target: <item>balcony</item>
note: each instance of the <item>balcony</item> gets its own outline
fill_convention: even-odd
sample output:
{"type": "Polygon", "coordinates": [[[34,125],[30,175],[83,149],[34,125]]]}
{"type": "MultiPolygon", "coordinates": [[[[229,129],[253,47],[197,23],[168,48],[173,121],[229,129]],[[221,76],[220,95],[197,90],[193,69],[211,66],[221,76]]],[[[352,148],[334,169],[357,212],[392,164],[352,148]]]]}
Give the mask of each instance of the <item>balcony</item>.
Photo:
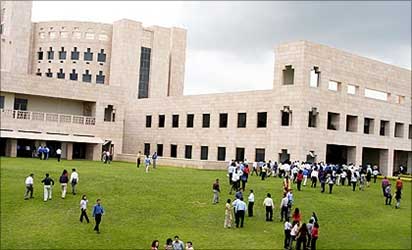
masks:
{"type": "Polygon", "coordinates": [[[48,113],[33,111],[9,110],[5,110],[1,109],[1,119],[9,119],[24,120],[39,121],[59,123],[70,124],[78,124],[88,126],[94,126],[96,121],[95,117],[84,116],[64,114],[48,113]]]}

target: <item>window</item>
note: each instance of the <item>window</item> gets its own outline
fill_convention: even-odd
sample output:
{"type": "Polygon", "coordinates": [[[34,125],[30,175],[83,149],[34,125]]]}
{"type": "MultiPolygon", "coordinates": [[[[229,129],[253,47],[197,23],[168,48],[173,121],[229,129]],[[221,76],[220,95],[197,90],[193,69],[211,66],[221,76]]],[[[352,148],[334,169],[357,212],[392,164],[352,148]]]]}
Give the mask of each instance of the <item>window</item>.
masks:
{"type": "Polygon", "coordinates": [[[330,80],[328,84],[328,89],[332,91],[340,91],[340,87],[341,83],[339,82],[330,80]]]}
{"type": "Polygon", "coordinates": [[[82,81],[85,82],[91,82],[91,77],[92,77],[90,73],[89,74],[89,70],[85,70],[85,72],[82,77],[82,81]]]}
{"type": "Polygon", "coordinates": [[[219,128],[227,128],[228,122],[228,114],[226,113],[220,113],[219,116],[219,128]]]}
{"type": "Polygon", "coordinates": [[[56,37],[56,32],[49,32],[49,38],[51,39],[55,39],[56,37]]]}
{"type": "Polygon", "coordinates": [[[46,73],[46,77],[50,77],[49,78],[53,77],[53,73],[52,73],[50,68],[48,68],[48,71],[46,73]]]}
{"type": "Polygon", "coordinates": [[[5,100],[4,96],[0,96],[0,109],[4,109],[4,100],[5,100]]]}
{"type": "Polygon", "coordinates": [[[226,157],[226,148],[224,147],[218,147],[218,151],[217,160],[220,161],[225,161],[226,157]]]}
{"type": "Polygon", "coordinates": [[[259,162],[261,161],[265,161],[265,149],[263,148],[256,148],[255,151],[255,161],[259,162]]]}
{"type": "Polygon", "coordinates": [[[349,115],[347,115],[346,118],[346,131],[349,132],[357,132],[358,118],[357,116],[349,115]]]}
{"type": "Polygon", "coordinates": [[[43,60],[43,52],[41,47],[40,46],[38,53],[37,51],[37,56],[38,60],[43,60]]]}
{"type": "Polygon", "coordinates": [[[44,39],[45,37],[45,32],[39,32],[39,37],[40,39],[44,39]]]}
{"type": "Polygon", "coordinates": [[[348,84],[347,87],[347,93],[352,95],[356,95],[358,88],[358,86],[348,84]]]}
{"type": "Polygon", "coordinates": [[[70,73],[70,80],[78,80],[78,72],[77,74],[75,69],[72,69],[72,73],[70,73]]]}
{"type": "Polygon", "coordinates": [[[146,128],[150,128],[152,123],[152,116],[150,115],[146,115],[146,128]]]}
{"type": "Polygon", "coordinates": [[[64,73],[62,68],[60,68],[58,73],[57,74],[57,78],[60,79],[65,79],[65,73],[64,73]]]}
{"type": "Polygon", "coordinates": [[[313,106],[311,111],[309,111],[308,126],[309,127],[313,127],[313,128],[317,127],[318,115],[319,111],[318,113],[317,108],[314,107],[313,106]]]}
{"type": "Polygon", "coordinates": [[[159,115],[158,118],[159,119],[158,122],[158,127],[160,128],[164,128],[165,126],[165,115],[159,115]]]}
{"type": "Polygon", "coordinates": [[[191,159],[192,157],[192,145],[186,145],[185,148],[185,158],[187,159],[191,159]]]}
{"type": "Polygon", "coordinates": [[[61,51],[59,51],[59,60],[65,60],[66,59],[66,55],[67,53],[64,49],[64,47],[61,47],[61,51]]]}
{"type": "Polygon", "coordinates": [[[247,114],[245,113],[238,113],[238,122],[237,127],[240,128],[246,128],[247,114]]]}
{"type": "Polygon", "coordinates": [[[40,68],[38,68],[36,74],[37,76],[41,76],[42,74],[40,70],[40,68]]]}
{"type": "Polygon", "coordinates": [[[150,71],[151,55],[151,48],[141,47],[140,62],[139,79],[138,94],[138,98],[148,98],[149,82],[150,71]]]}
{"type": "Polygon", "coordinates": [[[409,125],[408,139],[412,139],[412,124],[409,125]]]}
{"type": "Polygon", "coordinates": [[[291,115],[292,111],[291,111],[289,106],[284,106],[282,111],[281,109],[281,126],[290,126],[291,124],[291,115]]]}
{"type": "Polygon", "coordinates": [[[93,34],[95,33],[86,32],[85,35],[85,39],[92,40],[93,40],[95,35],[93,34]]]}
{"type": "Polygon", "coordinates": [[[92,53],[90,48],[87,48],[86,52],[84,52],[84,60],[87,61],[93,61],[93,51],[92,53]]]}
{"type": "Polygon", "coordinates": [[[100,74],[96,75],[96,83],[99,84],[104,84],[105,80],[105,75],[103,75],[103,71],[99,71],[99,73],[100,74]]]}
{"type": "Polygon", "coordinates": [[[374,99],[378,100],[387,101],[388,99],[388,93],[376,90],[372,90],[372,89],[365,88],[365,97],[374,99]]]}
{"type": "Polygon", "coordinates": [[[107,122],[115,122],[115,110],[113,106],[114,105],[109,105],[105,108],[104,113],[104,121],[107,122]]]}
{"type": "Polygon", "coordinates": [[[397,95],[396,98],[396,103],[399,104],[403,104],[405,100],[405,96],[397,95]]]}
{"type": "Polygon", "coordinates": [[[310,72],[310,87],[318,87],[320,82],[320,72],[318,67],[314,67],[310,72]]]}
{"type": "Polygon", "coordinates": [[[150,143],[144,143],[144,154],[147,156],[151,155],[150,154],[150,143]]]}
{"type": "Polygon", "coordinates": [[[49,51],[47,51],[48,60],[53,60],[54,58],[54,52],[51,46],[49,49],[49,51]]]}
{"type": "Polygon", "coordinates": [[[99,53],[98,54],[97,61],[100,62],[106,62],[106,54],[104,53],[104,49],[101,49],[99,53]]]}
{"type": "Polygon", "coordinates": [[[81,37],[81,32],[76,31],[72,33],[72,37],[75,39],[80,39],[81,37]]]}
{"type": "Polygon", "coordinates": [[[74,47],[72,52],[71,53],[71,60],[79,60],[79,52],[77,51],[77,47],[74,47]]]}
{"type": "Polygon", "coordinates": [[[208,160],[208,146],[201,146],[201,151],[200,160],[208,160]]]}
{"type": "Polygon", "coordinates": [[[332,130],[339,130],[339,124],[340,114],[331,112],[328,112],[327,123],[327,129],[332,130]]]}
{"type": "Polygon", "coordinates": [[[172,144],[170,149],[171,149],[170,153],[170,157],[176,158],[177,156],[177,145],[172,144]]]}
{"type": "Polygon", "coordinates": [[[210,114],[203,114],[202,117],[202,127],[205,128],[209,128],[210,126],[210,114]]]}
{"type": "Polygon", "coordinates": [[[267,112],[258,112],[257,115],[257,128],[266,128],[267,124],[267,112]]]}
{"type": "Polygon", "coordinates": [[[370,118],[364,118],[364,134],[373,134],[374,128],[374,119],[370,118]]]}
{"type": "Polygon", "coordinates": [[[98,38],[100,41],[104,41],[108,40],[108,36],[105,34],[99,34],[98,38]]]}
{"type": "Polygon", "coordinates": [[[68,32],[60,32],[60,36],[63,40],[64,39],[68,38],[68,32]]]}
{"type": "Polygon", "coordinates": [[[177,115],[172,115],[172,128],[178,128],[179,126],[179,115],[175,114],[177,115]]]}
{"type": "Polygon", "coordinates": [[[187,122],[186,127],[189,128],[193,128],[194,126],[194,114],[187,114],[187,122]]]}
{"type": "Polygon", "coordinates": [[[289,66],[285,66],[285,69],[283,69],[283,85],[293,85],[294,83],[294,70],[291,65],[287,65],[289,66]]]}
{"type": "Polygon", "coordinates": [[[235,160],[238,161],[243,161],[245,158],[245,148],[236,148],[236,153],[235,160]]]}
{"type": "Polygon", "coordinates": [[[158,156],[163,156],[163,144],[157,144],[157,151],[156,151],[158,156]]]}
{"type": "Polygon", "coordinates": [[[382,136],[388,136],[389,134],[389,121],[381,120],[380,123],[380,133],[378,133],[382,136]]]}
{"type": "Polygon", "coordinates": [[[14,110],[23,110],[23,111],[27,110],[28,100],[26,99],[19,98],[15,98],[14,103],[14,110]]]}
{"type": "Polygon", "coordinates": [[[404,136],[404,125],[403,123],[395,122],[395,127],[394,136],[398,138],[403,138],[404,136]]]}

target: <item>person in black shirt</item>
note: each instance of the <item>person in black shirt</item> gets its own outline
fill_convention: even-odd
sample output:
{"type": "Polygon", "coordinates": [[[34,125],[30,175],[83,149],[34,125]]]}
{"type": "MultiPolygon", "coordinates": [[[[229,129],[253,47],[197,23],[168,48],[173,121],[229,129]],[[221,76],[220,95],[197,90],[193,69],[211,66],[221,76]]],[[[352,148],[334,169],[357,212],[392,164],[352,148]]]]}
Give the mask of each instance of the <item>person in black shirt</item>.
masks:
{"type": "Polygon", "coordinates": [[[62,193],[62,199],[64,199],[66,195],[67,189],[67,185],[69,180],[68,175],[68,171],[65,169],[64,168],[62,175],[60,177],[59,181],[61,185],[62,193]]]}
{"type": "Polygon", "coordinates": [[[46,173],[46,177],[41,181],[44,185],[44,201],[51,200],[52,198],[52,187],[54,184],[54,180],[51,178],[50,178],[48,173],[46,173]]]}

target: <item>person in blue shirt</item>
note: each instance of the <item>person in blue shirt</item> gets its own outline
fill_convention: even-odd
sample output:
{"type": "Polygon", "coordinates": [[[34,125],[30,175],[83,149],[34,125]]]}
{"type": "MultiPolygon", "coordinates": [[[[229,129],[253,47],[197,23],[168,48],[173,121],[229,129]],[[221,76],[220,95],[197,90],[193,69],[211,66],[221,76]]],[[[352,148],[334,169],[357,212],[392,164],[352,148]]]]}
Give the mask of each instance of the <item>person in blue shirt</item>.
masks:
{"type": "Polygon", "coordinates": [[[240,221],[240,226],[242,229],[244,222],[245,211],[247,211],[247,206],[245,202],[244,203],[243,198],[239,198],[241,199],[237,199],[235,205],[234,210],[235,208],[235,217],[236,227],[239,227],[239,223],[240,221]]]}
{"type": "Polygon", "coordinates": [[[93,208],[92,215],[95,219],[96,224],[94,228],[94,232],[95,231],[98,233],[100,233],[99,226],[101,222],[102,215],[104,214],[104,209],[101,205],[101,200],[99,199],[97,199],[96,203],[93,208]]]}

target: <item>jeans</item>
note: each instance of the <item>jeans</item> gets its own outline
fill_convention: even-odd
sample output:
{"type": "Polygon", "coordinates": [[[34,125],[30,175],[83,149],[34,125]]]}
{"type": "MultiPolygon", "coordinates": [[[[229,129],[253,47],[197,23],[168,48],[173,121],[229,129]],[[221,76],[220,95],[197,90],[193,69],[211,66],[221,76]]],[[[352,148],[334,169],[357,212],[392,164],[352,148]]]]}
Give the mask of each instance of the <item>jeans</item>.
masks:
{"type": "Polygon", "coordinates": [[[285,235],[284,244],[284,248],[287,249],[290,247],[291,239],[291,238],[290,234],[291,230],[286,230],[284,231],[285,235]]]}
{"type": "Polygon", "coordinates": [[[33,198],[33,185],[31,184],[27,185],[26,186],[26,191],[24,197],[26,199],[30,198],[28,197],[33,198]],[[30,193],[30,197],[29,195],[30,193]]]}
{"type": "Polygon", "coordinates": [[[245,211],[243,210],[238,210],[235,215],[236,227],[239,227],[239,223],[240,223],[240,227],[243,227],[244,219],[245,211]]]}
{"type": "Polygon", "coordinates": [[[288,218],[288,207],[286,206],[282,206],[281,211],[281,221],[283,221],[283,217],[286,221],[288,218]]]}
{"type": "Polygon", "coordinates": [[[301,191],[301,182],[303,182],[298,180],[297,183],[297,187],[298,191],[301,191]]]}
{"type": "Polygon", "coordinates": [[[386,196],[385,203],[387,205],[391,205],[392,195],[391,194],[387,194],[386,196]]]}
{"type": "Polygon", "coordinates": [[[273,207],[271,206],[266,206],[266,221],[272,221],[273,219],[273,207]]]}
{"type": "Polygon", "coordinates": [[[95,220],[96,224],[94,228],[94,232],[95,231],[99,232],[99,226],[101,222],[102,214],[96,214],[95,216],[95,220]]]}
{"type": "Polygon", "coordinates": [[[219,201],[219,191],[214,189],[213,192],[213,203],[218,203],[219,201]]]}
{"type": "Polygon", "coordinates": [[[312,187],[316,188],[317,180],[317,178],[315,177],[311,177],[311,182],[312,180],[311,187],[312,187]]]}

